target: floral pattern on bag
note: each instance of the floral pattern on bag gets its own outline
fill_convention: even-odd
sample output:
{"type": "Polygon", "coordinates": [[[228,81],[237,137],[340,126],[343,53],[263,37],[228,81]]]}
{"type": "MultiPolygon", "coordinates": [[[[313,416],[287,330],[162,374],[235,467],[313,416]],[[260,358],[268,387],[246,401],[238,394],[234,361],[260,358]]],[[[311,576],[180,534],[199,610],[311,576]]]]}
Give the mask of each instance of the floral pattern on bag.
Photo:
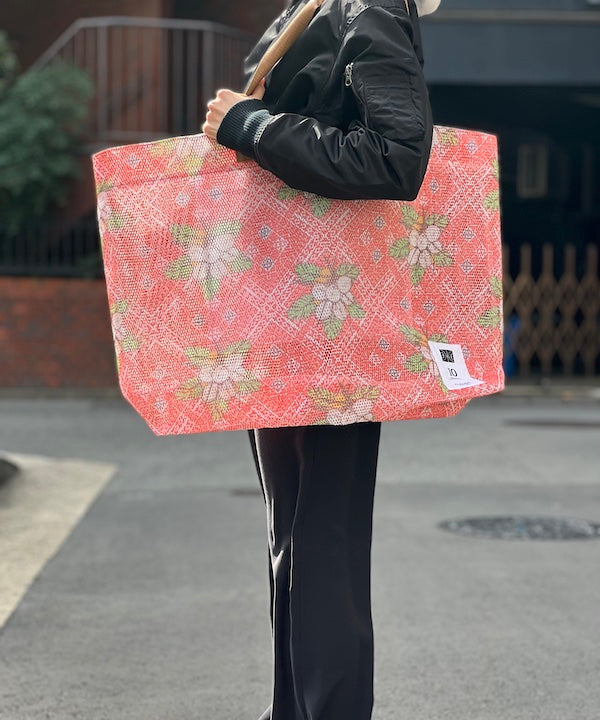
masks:
{"type": "Polygon", "coordinates": [[[198,174],[202,168],[205,159],[205,155],[199,151],[197,142],[194,136],[184,137],[169,138],[153,143],[150,148],[150,155],[154,157],[165,157],[169,159],[168,166],[168,170],[182,171],[189,176],[193,176],[198,174]]]}
{"type": "Polygon", "coordinates": [[[277,197],[281,200],[291,200],[301,195],[309,201],[313,215],[320,220],[329,210],[332,204],[330,199],[308,192],[298,190],[285,185],[278,191],[277,197]]]}
{"type": "Polygon", "coordinates": [[[254,373],[243,366],[251,346],[249,341],[240,341],[229,346],[222,351],[204,347],[187,347],[186,352],[188,362],[198,368],[196,377],[186,380],[175,392],[175,398],[182,400],[198,399],[209,406],[212,419],[216,422],[223,418],[229,407],[230,400],[235,397],[241,398],[260,390],[260,382],[254,373]]]}
{"type": "MultiPolygon", "coordinates": [[[[499,186],[486,195],[484,199],[484,206],[486,209],[499,212],[500,208],[500,203],[499,186]]],[[[499,180],[499,163],[497,157],[492,161],[493,175],[496,180],[499,180]]]]}
{"type": "Polygon", "coordinates": [[[184,248],[185,255],[170,262],[165,271],[166,278],[177,280],[196,280],[200,285],[205,299],[212,300],[218,292],[221,281],[230,273],[240,273],[249,270],[252,265],[251,258],[243,254],[235,247],[235,241],[241,229],[241,223],[237,221],[224,221],[212,226],[208,230],[188,225],[172,225],[170,229],[173,240],[184,248]]]}
{"type": "Polygon", "coordinates": [[[130,352],[136,350],[140,347],[140,342],[131,334],[126,325],[124,318],[128,310],[129,305],[126,300],[123,299],[114,301],[110,307],[111,321],[111,326],[115,348],[115,353],[117,368],[118,372],[120,365],[119,355],[123,352],[130,352]]]}
{"type": "Polygon", "coordinates": [[[404,226],[410,231],[408,237],[398,239],[390,246],[389,253],[393,258],[402,261],[406,260],[411,270],[411,283],[414,287],[419,284],[423,278],[427,269],[434,266],[442,267],[451,265],[453,261],[452,255],[442,245],[440,238],[443,231],[448,225],[448,217],[437,213],[421,214],[413,207],[405,205],[402,209],[402,218],[404,226]]]}
{"type": "Polygon", "coordinates": [[[126,218],[123,214],[115,212],[109,201],[110,194],[109,192],[113,186],[112,181],[103,181],[97,185],[97,212],[101,241],[104,233],[108,231],[112,232],[117,231],[124,227],[126,222],[126,218]]]}
{"type": "Polygon", "coordinates": [[[307,391],[307,395],[319,409],[326,411],[326,416],[312,423],[314,425],[322,425],[326,424],[337,425],[343,425],[360,422],[374,421],[373,408],[380,395],[380,389],[375,386],[361,386],[353,390],[348,387],[341,387],[337,392],[323,387],[312,387],[307,391]]]}
{"type": "MultiPolygon", "coordinates": [[[[501,324],[503,315],[503,302],[499,304],[491,307],[478,317],[477,324],[481,327],[491,329],[498,327],[501,324]]],[[[497,276],[492,276],[489,280],[489,285],[492,293],[495,298],[502,301],[503,297],[503,288],[501,278],[497,276]]]]}
{"type": "Polygon", "coordinates": [[[298,298],[288,310],[288,318],[293,319],[307,318],[312,315],[322,323],[326,337],[330,340],[335,340],[341,332],[344,322],[348,317],[357,319],[365,316],[364,311],[351,292],[352,285],[358,276],[360,271],[358,266],[347,263],[337,266],[322,267],[311,263],[301,263],[294,268],[298,281],[303,284],[311,286],[311,292],[298,298]]]}
{"type": "Polygon", "coordinates": [[[418,351],[407,357],[405,363],[405,367],[408,371],[416,373],[428,372],[431,376],[437,380],[444,393],[449,392],[441,377],[439,369],[434,360],[428,341],[444,343],[448,343],[448,337],[444,334],[433,334],[428,337],[418,329],[403,324],[399,327],[407,340],[418,347],[418,351]]]}
{"type": "Polygon", "coordinates": [[[452,128],[441,126],[434,126],[432,136],[432,149],[441,146],[456,146],[459,142],[459,137],[457,132],[452,128]]]}

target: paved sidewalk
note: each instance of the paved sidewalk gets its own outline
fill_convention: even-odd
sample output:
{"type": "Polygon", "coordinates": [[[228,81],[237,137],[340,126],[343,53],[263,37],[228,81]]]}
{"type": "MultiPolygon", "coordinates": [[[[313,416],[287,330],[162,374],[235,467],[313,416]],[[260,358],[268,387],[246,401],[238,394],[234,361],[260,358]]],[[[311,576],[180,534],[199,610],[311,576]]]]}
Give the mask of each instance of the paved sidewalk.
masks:
{"type": "MultiPolygon", "coordinates": [[[[12,456],[40,456],[38,462],[62,463],[64,488],[83,483],[82,468],[117,467],[112,479],[100,482],[85,514],[65,519],[65,541],[45,564],[0,631],[0,719],[9,720],[256,720],[270,701],[271,668],[265,516],[246,433],[218,433],[157,439],[124,401],[113,398],[4,398],[0,403],[0,449],[12,456]]],[[[600,572],[600,541],[507,541],[457,536],[436,527],[441,520],[475,515],[528,514],[576,517],[600,522],[600,403],[588,400],[500,397],[476,400],[453,419],[384,424],[376,491],[373,548],[373,615],[375,630],[375,720],[598,720],[600,716],[600,572]]],[[[19,503],[0,500],[0,526],[7,511],[19,513],[19,503]]],[[[50,488],[38,483],[39,500],[50,488]]]]}

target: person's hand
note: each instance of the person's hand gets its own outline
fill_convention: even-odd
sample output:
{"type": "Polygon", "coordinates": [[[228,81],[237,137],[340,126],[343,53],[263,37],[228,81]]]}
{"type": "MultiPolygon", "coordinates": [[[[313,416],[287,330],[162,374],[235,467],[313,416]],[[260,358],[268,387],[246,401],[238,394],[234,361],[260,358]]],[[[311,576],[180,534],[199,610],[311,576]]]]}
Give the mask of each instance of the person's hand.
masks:
{"type": "Polygon", "coordinates": [[[209,137],[215,140],[221,123],[225,115],[233,106],[239,102],[250,99],[262,99],[265,93],[264,80],[256,89],[253,94],[249,96],[226,89],[222,89],[218,90],[216,97],[208,103],[208,111],[206,117],[206,121],[202,127],[202,132],[209,137]]]}

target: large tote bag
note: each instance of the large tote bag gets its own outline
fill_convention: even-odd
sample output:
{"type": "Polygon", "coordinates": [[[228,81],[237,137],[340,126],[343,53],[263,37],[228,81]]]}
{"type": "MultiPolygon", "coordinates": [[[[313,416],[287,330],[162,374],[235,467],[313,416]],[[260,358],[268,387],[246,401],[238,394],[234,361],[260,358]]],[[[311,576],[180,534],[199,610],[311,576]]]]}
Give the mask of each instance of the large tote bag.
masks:
{"type": "Polygon", "coordinates": [[[102,252],[121,392],[157,435],[271,427],[444,417],[458,413],[470,399],[503,389],[502,350],[503,324],[497,143],[494,135],[436,125],[430,164],[416,201],[334,200],[293,189],[252,161],[243,161],[202,134],[107,149],[94,155],[102,252]]]}

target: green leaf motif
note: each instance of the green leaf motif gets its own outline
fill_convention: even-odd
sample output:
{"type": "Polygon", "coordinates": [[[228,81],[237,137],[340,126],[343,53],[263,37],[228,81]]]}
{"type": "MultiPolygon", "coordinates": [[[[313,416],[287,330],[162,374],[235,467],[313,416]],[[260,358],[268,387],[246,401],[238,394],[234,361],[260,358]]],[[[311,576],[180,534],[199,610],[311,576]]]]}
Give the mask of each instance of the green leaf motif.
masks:
{"type": "Polygon", "coordinates": [[[297,276],[302,283],[312,285],[316,282],[320,274],[321,269],[316,265],[309,263],[302,263],[296,266],[295,271],[297,276]]]}
{"type": "Polygon", "coordinates": [[[118,313],[122,314],[126,312],[128,308],[128,303],[126,299],[121,299],[114,302],[111,307],[111,314],[118,313]]]}
{"type": "Polygon", "coordinates": [[[188,247],[194,239],[198,239],[202,237],[203,231],[188,225],[181,225],[173,224],[170,228],[170,232],[174,241],[184,247],[188,247]]]}
{"type": "Polygon", "coordinates": [[[501,309],[498,307],[492,307],[479,316],[477,323],[480,327],[492,329],[496,327],[500,324],[502,316],[501,309]]]}
{"type": "Polygon", "coordinates": [[[406,359],[405,366],[408,371],[419,373],[428,370],[428,363],[420,352],[418,352],[413,354],[406,359]]]}
{"type": "Polygon", "coordinates": [[[310,424],[314,426],[319,425],[326,425],[330,424],[328,423],[326,418],[322,418],[324,419],[320,419],[315,421],[314,422],[310,424]]]}
{"type": "Polygon", "coordinates": [[[206,300],[212,300],[218,292],[220,283],[218,278],[209,276],[201,282],[201,288],[204,296],[206,300]]]}
{"type": "Polygon", "coordinates": [[[224,235],[238,235],[242,227],[242,223],[239,221],[222,221],[217,223],[211,227],[208,233],[208,237],[218,237],[224,235]]]}
{"type": "Polygon", "coordinates": [[[442,228],[446,228],[448,224],[449,220],[448,216],[443,215],[435,213],[432,213],[425,218],[425,225],[429,226],[433,225],[442,228]]]}
{"type": "Polygon", "coordinates": [[[330,340],[336,339],[340,333],[342,328],[342,321],[336,317],[330,316],[323,321],[323,325],[326,337],[330,340]]]}
{"type": "Polygon", "coordinates": [[[106,226],[109,231],[117,231],[123,228],[125,221],[124,216],[114,213],[106,220],[106,226]]]}
{"type": "Polygon", "coordinates": [[[288,312],[288,317],[291,319],[296,319],[308,317],[313,313],[316,305],[314,297],[310,294],[306,294],[297,299],[289,309],[288,312]]]}
{"type": "Polygon", "coordinates": [[[355,301],[346,307],[350,317],[355,318],[365,318],[365,313],[361,306],[355,301]]]}
{"type": "Polygon", "coordinates": [[[244,272],[250,269],[252,265],[252,261],[251,258],[240,253],[236,257],[227,263],[228,271],[235,272],[244,272]]]}
{"type": "Polygon", "coordinates": [[[402,222],[406,225],[412,227],[418,223],[419,219],[418,212],[410,205],[402,205],[402,222]]]}
{"type": "Polygon", "coordinates": [[[223,399],[219,399],[210,404],[211,417],[213,421],[217,421],[222,420],[228,409],[228,401],[223,399]]]}
{"type": "Polygon", "coordinates": [[[130,335],[125,336],[121,342],[121,346],[124,352],[130,352],[138,349],[140,345],[139,341],[130,335]]]}
{"type": "Polygon", "coordinates": [[[308,390],[307,395],[318,408],[329,409],[333,401],[333,394],[327,388],[315,387],[308,390]]]}
{"type": "Polygon", "coordinates": [[[494,190],[487,195],[484,200],[484,208],[491,210],[499,210],[499,190],[494,190]]]}
{"type": "Polygon", "coordinates": [[[417,265],[412,267],[411,274],[411,282],[413,286],[418,285],[424,276],[425,272],[425,267],[424,269],[421,265],[417,265]]]}
{"type": "Polygon", "coordinates": [[[114,183],[114,181],[110,180],[105,180],[99,182],[96,187],[96,192],[98,193],[105,192],[109,190],[113,187],[114,183]]]}
{"type": "Polygon", "coordinates": [[[492,276],[489,281],[492,291],[495,297],[499,298],[499,299],[503,297],[503,289],[502,282],[500,278],[496,276],[492,276]]]}
{"type": "Polygon", "coordinates": [[[413,343],[420,344],[423,338],[423,335],[420,331],[405,324],[401,324],[400,327],[401,332],[404,334],[408,341],[413,343]]]}
{"type": "Polygon", "coordinates": [[[443,380],[439,375],[437,378],[437,380],[439,385],[443,392],[446,394],[448,393],[448,389],[443,380]]]}
{"type": "Polygon", "coordinates": [[[185,171],[188,176],[192,176],[198,174],[202,167],[204,160],[203,156],[192,156],[194,155],[186,157],[183,161],[185,171]]]}
{"type": "Polygon", "coordinates": [[[352,396],[352,400],[365,399],[375,400],[380,396],[380,391],[378,387],[374,386],[361,386],[355,391],[352,396]]]}
{"type": "Polygon", "coordinates": [[[408,238],[402,238],[395,241],[390,247],[389,252],[390,256],[396,259],[401,260],[407,257],[410,251],[410,242],[408,238]]]}
{"type": "Polygon", "coordinates": [[[443,250],[433,256],[433,261],[436,266],[448,266],[452,265],[452,257],[447,251],[443,250]]]}
{"type": "Polygon", "coordinates": [[[296,197],[300,194],[300,191],[290,187],[283,185],[279,190],[277,195],[278,199],[283,200],[288,200],[292,199],[296,197]]]}
{"type": "Polygon", "coordinates": [[[256,392],[259,390],[260,384],[257,378],[250,374],[246,378],[242,380],[237,383],[237,392],[240,394],[248,394],[256,392]]]}
{"type": "Polygon", "coordinates": [[[338,278],[343,276],[347,276],[355,280],[358,276],[360,272],[360,267],[353,264],[345,263],[336,268],[335,274],[338,278]]]}
{"type": "Polygon", "coordinates": [[[323,217],[327,213],[331,206],[331,202],[329,199],[319,196],[312,201],[312,211],[315,217],[319,219],[323,217]]]}
{"type": "Polygon", "coordinates": [[[435,333],[437,334],[433,334],[428,338],[433,342],[448,343],[448,339],[447,335],[443,334],[439,334],[435,333]]]}
{"type": "Polygon", "coordinates": [[[459,140],[458,135],[454,130],[445,130],[441,135],[440,140],[442,145],[454,145],[452,146],[458,145],[459,140]]]}
{"type": "Polygon", "coordinates": [[[239,341],[228,346],[227,347],[222,354],[226,357],[233,355],[240,354],[247,354],[251,347],[250,341],[245,340],[243,341],[239,341]]]}
{"type": "Polygon", "coordinates": [[[172,154],[174,152],[176,145],[175,140],[171,138],[167,138],[162,140],[156,141],[151,144],[149,150],[151,156],[156,157],[168,155],[172,154]]]}
{"type": "Polygon", "coordinates": [[[192,262],[188,256],[183,256],[169,263],[165,271],[165,276],[170,279],[175,280],[187,279],[191,275],[193,268],[192,262]]]}
{"type": "Polygon", "coordinates": [[[193,378],[185,381],[175,392],[175,396],[177,399],[184,400],[196,398],[202,395],[203,386],[199,379],[193,378]]]}
{"type": "Polygon", "coordinates": [[[202,367],[206,365],[206,361],[210,356],[212,351],[208,348],[200,347],[190,347],[186,348],[186,356],[189,362],[193,365],[202,367]]]}
{"type": "Polygon", "coordinates": [[[498,181],[499,179],[499,162],[497,158],[495,158],[492,163],[492,167],[493,175],[498,181]]]}

